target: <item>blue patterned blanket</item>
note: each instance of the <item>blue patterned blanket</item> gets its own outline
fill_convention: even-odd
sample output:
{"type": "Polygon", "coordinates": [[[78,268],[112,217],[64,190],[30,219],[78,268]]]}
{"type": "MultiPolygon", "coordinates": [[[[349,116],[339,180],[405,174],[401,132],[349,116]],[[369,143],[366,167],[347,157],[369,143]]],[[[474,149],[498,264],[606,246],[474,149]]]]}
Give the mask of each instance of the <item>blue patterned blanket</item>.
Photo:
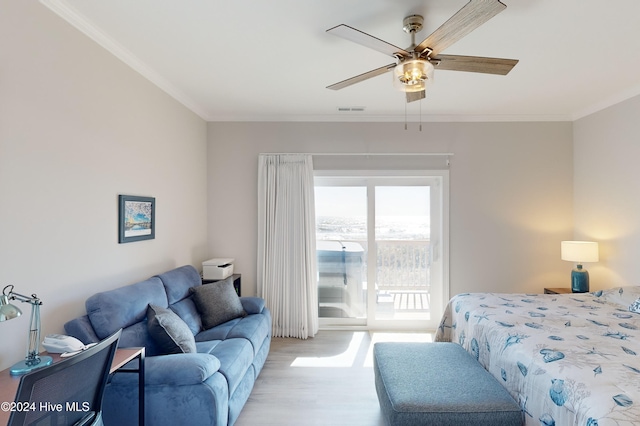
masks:
{"type": "Polygon", "coordinates": [[[576,425],[585,426],[640,425],[640,314],[628,310],[640,296],[640,287],[623,287],[593,293],[575,294],[503,294],[485,293],[461,294],[452,298],[445,310],[435,341],[452,341],[460,344],[503,384],[524,410],[527,425],[576,425]]]}

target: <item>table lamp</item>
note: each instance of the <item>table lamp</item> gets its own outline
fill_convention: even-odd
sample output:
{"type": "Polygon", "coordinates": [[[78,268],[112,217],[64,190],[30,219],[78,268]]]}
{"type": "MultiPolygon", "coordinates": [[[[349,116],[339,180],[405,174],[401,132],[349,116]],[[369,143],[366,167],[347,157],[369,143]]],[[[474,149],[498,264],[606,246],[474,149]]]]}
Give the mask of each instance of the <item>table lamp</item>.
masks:
{"type": "Polygon", "coordinates": [[[573,293],[583,293],[589,291],[589,272],[582,268],[582,263],[589,262],[595,262],[599,261],[598,243],[594,242],[578,241],[561,241],[561,260],[576,262],[577,264],[576,268],[572,270],[571,277],[571,288],[573,293]]]}
{"type": "Polygon", "coordinates": [[[30,328],[26,355],[25,359],[11,367],[10,374],[15,376],[25,374],[35,369],[50,365],[52,364],[52,356],[39,356],[40,334],[40,309],[41,301],[34,293],[30,297],[13,292],[14,285],[7,285],[0,296],[0,322],[7,321],[17,317],[22,314],[21,310],[9,302],[9,300],[17,300],[21,302],[28,303],[32,305],[30,328]]]}

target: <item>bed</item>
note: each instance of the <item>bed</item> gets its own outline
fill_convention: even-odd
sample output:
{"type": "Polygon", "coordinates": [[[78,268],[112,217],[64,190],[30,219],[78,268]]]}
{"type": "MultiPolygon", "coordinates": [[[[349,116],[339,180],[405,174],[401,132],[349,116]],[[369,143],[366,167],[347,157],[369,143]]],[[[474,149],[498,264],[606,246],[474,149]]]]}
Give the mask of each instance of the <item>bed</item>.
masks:
{"type": "Polygon", "coordinates": [[[448,303],[436,334],[436,341],[452,341],[460,344],[503,384],[525,412],[526,425],[578,425],[583,426],[640,425],[640,314],[629,309],[640,311],[636,302],[640,296],[640,287],[621,287],[608,290],[578,294],[520,294],[468,293],[455,296],[448,303]]]}

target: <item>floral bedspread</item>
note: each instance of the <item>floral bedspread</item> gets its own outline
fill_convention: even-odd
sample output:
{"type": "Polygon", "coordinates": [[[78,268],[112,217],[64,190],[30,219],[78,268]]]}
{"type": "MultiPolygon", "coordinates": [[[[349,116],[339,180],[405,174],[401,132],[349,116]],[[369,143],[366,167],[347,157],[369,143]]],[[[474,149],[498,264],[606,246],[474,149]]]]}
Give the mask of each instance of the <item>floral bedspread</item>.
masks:
{"type": "Polygon", "coordinates": [[[604,291],[580,294],[505,294],[484,293],[461,294],[452,298],[445,311],[436,335],[436,341],[450,341],[459,343],[504,385],[525,412],[526,425],[578,425],[583,426],[640,425],[640,314],[628,310],[640,296],[640,287],[621,287],[604,291]]]}

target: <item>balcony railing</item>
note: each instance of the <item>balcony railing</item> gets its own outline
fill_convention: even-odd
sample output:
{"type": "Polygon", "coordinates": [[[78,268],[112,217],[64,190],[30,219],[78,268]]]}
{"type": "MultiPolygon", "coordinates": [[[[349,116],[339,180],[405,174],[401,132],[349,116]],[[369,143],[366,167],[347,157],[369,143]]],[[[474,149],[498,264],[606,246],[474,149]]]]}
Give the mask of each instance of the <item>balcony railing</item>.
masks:
{"type": "MultiPolygon", "coordinates": [[[[430,240],[411,241],[401,240],[381,240],[376,242],[377,250],[377,267],[376,286],[380,290],[411,291],[415,290],[428,291],[430,284],[430,240]]],[[[320,276],[327,273],[338,274],[344,273],[345,285],[349,276],[357,276],[357,280],[366,281],[367,268],[366,241],[347,240],[338,241],[332,251],[324,250],[319,250],[318,269],[320,276]],[[339,251],[341,246],[346,248],[344,253],[339,251]]]]}
{"type": "Polygon", "coordinates": [[[428,291],[430,286],[430,241],[426,240],[416,241],[386,240],[377,242],[377,274],[376,281],[378,290],[401,291],[428,291]]]}
{"type": "MultiPolygon", "coordinates": [[[[376,243],[377,257],[377,274],[375,282],[377,309],[394,309],[398,311],[420,311],[429,310],[430,272],[430,240],[413,241],[399,240],[381,240],[376,243]]],[[[347,316],[356,316],[366,310],[367,266],[366,242],[361,240],[352,240],[330,241],[324,240],[318,243],[319,304],[326,310],[332,307],[339,310],[340,314],[332,313],[325,316],[342,316],[345,312],[347,316]]]]}

